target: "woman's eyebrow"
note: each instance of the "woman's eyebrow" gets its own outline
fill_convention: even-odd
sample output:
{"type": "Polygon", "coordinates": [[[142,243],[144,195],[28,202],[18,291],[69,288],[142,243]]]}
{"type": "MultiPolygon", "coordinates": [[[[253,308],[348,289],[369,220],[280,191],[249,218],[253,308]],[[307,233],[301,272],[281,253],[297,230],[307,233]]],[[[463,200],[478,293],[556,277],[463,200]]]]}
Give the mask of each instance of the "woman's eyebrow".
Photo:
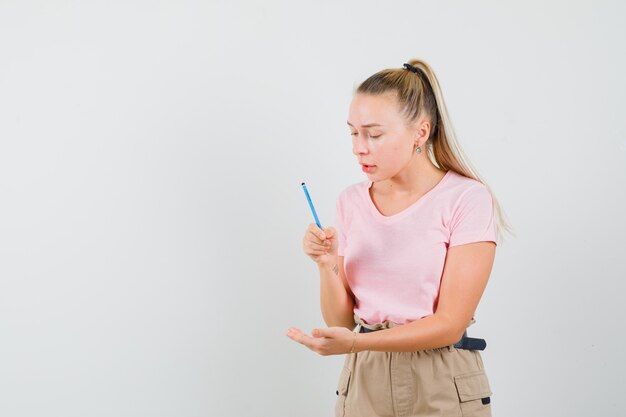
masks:
{"type": "MultiPolygon", "coordinates": [[[[371,124],[367,124],[360,126],[364,128],[375,127],[382,127],[383,125],[376,123],[369,123],[371,124]]],[[[348,120],[347,124],[352,127],[354,127],[348,120]]]]}

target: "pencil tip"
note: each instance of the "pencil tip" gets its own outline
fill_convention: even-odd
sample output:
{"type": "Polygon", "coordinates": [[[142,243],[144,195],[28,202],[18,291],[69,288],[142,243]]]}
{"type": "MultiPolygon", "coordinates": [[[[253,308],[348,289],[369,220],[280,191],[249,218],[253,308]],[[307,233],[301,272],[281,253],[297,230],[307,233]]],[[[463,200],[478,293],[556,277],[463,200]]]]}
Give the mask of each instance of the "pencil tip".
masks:
{"type": "Polygon", "coordinates": [[[304,186],[305,184],[305,182],[302,182],[301,185],[304,186]]]}

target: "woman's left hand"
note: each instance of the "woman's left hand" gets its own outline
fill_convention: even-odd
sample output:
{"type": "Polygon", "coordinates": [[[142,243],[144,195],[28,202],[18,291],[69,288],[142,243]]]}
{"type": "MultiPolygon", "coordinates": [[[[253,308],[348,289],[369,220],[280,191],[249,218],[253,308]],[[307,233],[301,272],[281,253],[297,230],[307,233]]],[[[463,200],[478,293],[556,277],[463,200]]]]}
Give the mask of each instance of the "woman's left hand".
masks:
{"type": "Polygon", "coordinates": [[[296,328],[291,327],[286,335],[293,340],[302,344],[311,350],[325,356],[330,355],[350,353],[355,341],[356,333],[344,327],[339,327],[317,328],[312,330],[312,336],[307,335],[296,328]]]}

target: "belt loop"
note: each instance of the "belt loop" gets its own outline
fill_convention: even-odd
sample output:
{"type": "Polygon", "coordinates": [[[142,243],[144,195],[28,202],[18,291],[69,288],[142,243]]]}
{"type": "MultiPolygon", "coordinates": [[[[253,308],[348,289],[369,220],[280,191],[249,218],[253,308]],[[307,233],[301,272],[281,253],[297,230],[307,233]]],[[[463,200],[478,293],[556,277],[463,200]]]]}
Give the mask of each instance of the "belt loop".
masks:
{"type": "Polygon", "coordinates": [[[362,325],[362,321],[359,316],[355,313],[353,313],[353,317],[355,324],[356,322],[356,326],[353,330],[354,333],[360,333],[360,332],[362,325]]]}

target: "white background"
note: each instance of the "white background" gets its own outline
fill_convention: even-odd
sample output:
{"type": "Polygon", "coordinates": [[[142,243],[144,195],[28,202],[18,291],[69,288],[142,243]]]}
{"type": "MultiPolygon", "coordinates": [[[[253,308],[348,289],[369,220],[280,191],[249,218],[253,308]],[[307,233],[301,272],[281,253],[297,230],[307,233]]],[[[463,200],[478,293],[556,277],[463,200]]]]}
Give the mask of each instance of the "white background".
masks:
{"type": "Polygon", "coordinates": [[[462,146],[501,202],[517,234],[498,245],[496,262],[470,334],[488,339],[483,357],[492,387],[494,416],[621,416],[626,372],[624,349],[626,130],[624,119],[626,6],[620,1],[391,1],[222,1],[0,1],[0,416],[331,416],[342,356],[322,357],[289,340],[285,334],[292,324],[308,331],[321,324],[317,269],[301,250],[301,238],[312,217],[299,183],[306,181],[324,227],[333,222],[335,198],[347,185],[366,179],[353,157],[346,119],[352,91],[364,78],[385,67],[399,67],[410,58],[424,58],[435,69],[462,146]]]}

